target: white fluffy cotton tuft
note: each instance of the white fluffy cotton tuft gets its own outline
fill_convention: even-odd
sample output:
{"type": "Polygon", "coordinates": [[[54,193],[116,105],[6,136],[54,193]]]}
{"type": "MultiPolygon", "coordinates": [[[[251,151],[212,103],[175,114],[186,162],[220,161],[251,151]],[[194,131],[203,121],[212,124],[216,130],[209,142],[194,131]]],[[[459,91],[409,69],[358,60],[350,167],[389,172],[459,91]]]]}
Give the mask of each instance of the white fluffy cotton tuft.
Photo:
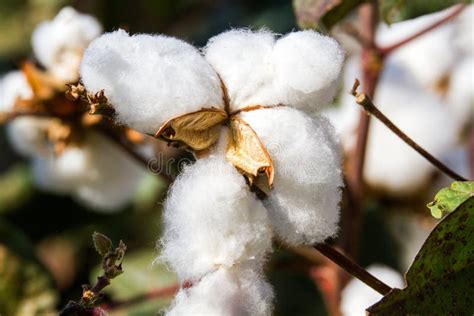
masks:
{"type": "Polygon", "coordinates": [[[239,316],[243,315],[266,316],[270,316],[272,312],[272,307],[273,293],[271,287],[262,277],[261,273],[257,273],[254,269],[250,269],[245,267],[235,267],[230,269],[221,269],[202,278],[198,283],[187,289],[181,289],[176,296],[175,300],[166,313],[167,316],[183,316],[187,315],[202,316],[239,316]]]}
{"type": "Polygon", "coordinates": [[[456,18],[455,23],[455,33],[454,42],[459,51],[467,56],[474,57],[474,4],[472,4],[467,6],[461,14],[456,18]]]}
{"type": "Polygon", "coordinates": [[[40,63],[44,66],[56,77],[62,80],[70,82],[75,81],[79,78],[79,67],[83,52],[89,43],[95,38],[101,34],[102,30],[101,26],[97,20],[91,16],[79,13],[69,6],[61,10],[53,20],[40,23],[35,30],[32,37],[33,52],[40,63]]]}
{"type": "Polygon", "coordinates": [[[6,130],[9,141],[15,151],[26,157],[33,157],[41,153],[47,152],[49,144],[47,137],[47,131],[52,119],[29,116],[19,117],[8,124],[6,130]]]}
{"type": "Polygon", "coordinates": [[[13,71],[9,73],[0,78],[0,112],[7,112],[12,110],[14,106],[17,99],[28,99],[32,97],[33,93],[30,87],[24,74],[20,71],[13,71]]]}
{"type": "Polygon", "coordinates": [[[266,202],[273,228],[280,238],[291,244],[312,244],[323,241],[327,238],[336,234],[339,215],[339,204],[341,197],[340,187],[342,186],[341,163],[339,153],[339,147],[335,139],[333,128],[325,118],[318,116],[312,118],[297,110],[287,107],[268,109],[241,113],[241,117],[252,127],[268,150],[274,162],[275,172],[274,187],[266,202]]]}
{"type": "MultiPolygon", "coordinates": [[[[353,278],[347,285],[342,292],[341,305],[341,311],[343,316],[365,316],[366,314],[365,310],[369,307],[374,304],[382,298],[382,295],[357,279],[353,278]]],[[[402,275],[398,272],[384,265],[375,264],[368,267],[367,271],[387,284],[392,287],[399,288],[403,288],[405,285],[402,275]]]]}
{"type": "Polygon", "coordinates": [[[271,231],[265,208],[249,190],[242,175],[236,171],[232,165],[224,161],[223,157],[219,156],[198,160],[194,165],[187,167],[173,185],[166,201],[165,208],[165,229],[161,242],[162,246],[161,259],[168,263],[177,273],[181,280],[197,280],[203,275],[222,267],[229,268],[237,264],[252,263],[258,265],[262,263],[271,248],[271,231]]]}
{"type": "Polygon", "coordinates": [[[155,134],[164,122],[176,116],[211,107],[223,108],[223,99],[220,81],[216,73],[201,55],[197,49],[181,40],[160,35],[137,35],[131,36],[122,29],[114,32],[105,34],[93,41],[85,53],[81,67],[81,77],[87,89],[94,92],[104,89],[105,93],[117,112],[120,121],[139,131],[155,134]]]}
{"type": "Polygon", "coordinates": [[[453,113],[454,117],[458,119],[460,125],[468,124],[474,122],[474,56],[463,60],[457,64],[452,73],[451,76],[449,89],[447,95],[447,101],[453,113]]]}
{"type": "Polygon", "coordinates": [[[218,35],[210,39],[204,50],[206,58],[219,74],[227,88],[229,94],[231,110],[253,105],[269,105],[285,104],[309,112],[320,110],[324,106],[333,98],[337,85],[337,80],[343,64],[344,55],[340,47],[335,40],[312,31],[304,31],[291,33],[277,40],[276,35],[266,30],[262,30],[254,32],[246,29],[235,29],[218,35]]]}

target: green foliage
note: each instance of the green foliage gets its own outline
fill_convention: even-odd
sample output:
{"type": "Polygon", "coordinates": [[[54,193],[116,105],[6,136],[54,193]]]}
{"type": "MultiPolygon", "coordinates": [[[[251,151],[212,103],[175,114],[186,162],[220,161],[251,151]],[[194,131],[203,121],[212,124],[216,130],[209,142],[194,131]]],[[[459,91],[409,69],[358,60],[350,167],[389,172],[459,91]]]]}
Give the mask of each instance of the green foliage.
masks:
{"type": "Polygon", "coordinates": [[[0,214],[7,212],[18,207],[32,195],[33,190],[31,173],[27,167],[23,165],[16,165],[0,176],[0,214]]]}
{"type": "Polygon", "coordinates": [[[317,28],[315,29],[324,28],[329,29],[333,26],[359,5],[367,1],[365,0],[293,0],[293,4],[298,24],[301,28],[317,28]]]}
{"type": "Polygon", "coordinates": [[[378,0],[381,15],[385,22],[389,24],[418,17],[427,14],[442,10],[458,3],[471,3],[467,0],[378,0]]]}
{"type": "Polygon", "coordinates": [[[101,256],[105,256],[107,253],[111,251],[112,247],[112,242],[108,237],[103,234],[96,232],[94,232],[92,238],[93,238],[94,246],[96,250],[101,256]]]}
{"type": "Polygon", "coordinates": [[[470,198],[461,205],[436,226],[427,239],[416,257],[406,276],[407,287],[402,290],[394,289],[380,301],[368,309],[370,315],[405,315],[409,314],[430,315],[465,315],[474,313],[474,300],[472,296],[474,289],[474,234],[474,198],[470,198]]]}
{"type": "Polygon", "coordinates": [[[436,218],[441,218],[444,212],[451,212],[467,200],[472,197],[474,197],[474,181],[466,181],[462,182],[461,181],[457,182],[453,182],[449,188],[442,188],[435,196],[435,200],[427,204],[427,206],[431,211],[432,216],[436,218]]]}

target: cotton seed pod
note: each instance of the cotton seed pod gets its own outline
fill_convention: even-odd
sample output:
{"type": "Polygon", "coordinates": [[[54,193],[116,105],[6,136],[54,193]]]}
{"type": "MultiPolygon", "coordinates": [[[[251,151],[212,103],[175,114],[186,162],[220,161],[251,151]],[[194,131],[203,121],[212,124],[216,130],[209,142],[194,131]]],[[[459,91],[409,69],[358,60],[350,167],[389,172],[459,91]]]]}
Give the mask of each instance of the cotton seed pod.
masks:
{"type": "Polygon", "coordinates": [[[197,280],[202,276],[221,267],[229,268],[235,265],[251,262],[257,265],[261,264],[270,250],[272,236],[266,210],[261,203],[249,190],[242,175],[221,156],[200,159],[185,169],[172,186],[167,198],[164,211],[164,232],[161,241],[162,250],[160,259],[164,261],[171,266],[181,280],[197,280]]]}
{"type": "Polygon", "coordinates": [[[333,128],[325,117],[316,116],[312,118],[297,110],[287,107],[281,107],[240,113],[241,117],[255,130],[260,139],[268,150],[275,166],[274,186],[266,201],[266,205],[273,228],[279,237],[290,244],[312,244],[324,241],[327,237],[336,235],[339,216],[339,204],[341,197],[340,189],[342,185],[341,162],[339,152],[339,147],[335,139],[333,128]]]}
{"type": "Polygon", "coordinates": [[[81,77],[86,88],[91,92],[95,93],[103,89],[109,101],[114,107],[119,121],[141,132],[155,134],[166,121],[177,116],[212,107],[223,109],[223,97],[220,80],[217,74],[201,55],[197,49],[181,40],[160,35],[155,36],[142,34],[131,36],[123,30],[118,30],[114,32],[105,34],[93,41],[86,51],[81,66],[81,77]]]}
{"type": "Polygon", "coordinates": [[[30,87],[24,74],[20,71],[12,71],[3,76],[0,80],[0,113],[5,112],[12,111],[17,99],[28,99],[32,97],[33,93],[30,87]]]}
{"type": "Polygon", "coordinates": [[[79,77],[79,67],[83,52],[89,43],[95,38],[101,34],[102,28],[98,21],[93,17],[89,15],[79,13],[70,7],[64,7],[52,21],[46,21],[39,24],[32,35],[32,46],[34,54],[40,63],[46,68],[57,78],[69,82],[76,81],[79,77]]]}
{"type": "MultiPolygon", "coordinates": [[[[343,316],[365,316],[366,314],[365,310],[369,307],[374,304],[382,298],[382,295],[357,279],[353,278],[347,285],[342,292],[341,303],[341,311],[343,316]]],[[[387,266],[375,264],[368,267],[367,271],[390,286],[398,288],[403,288],[405,285],[402,275],[398,272],[387,266]]]]}
{"type": "Polygon", "coordinates": [[[206,316],[240,316],[244,315],[265,316],[270,316],[272,313],[272,307],[273,293],[270,285],[263,279],[262,274],[251,268],[238,266],[230,269],[222,268],[205,276],[197,283],[186,289],[181,289],[176,296],[174,301],[166,313],[167,316],[183,316],[187,315],[206,316]]]}

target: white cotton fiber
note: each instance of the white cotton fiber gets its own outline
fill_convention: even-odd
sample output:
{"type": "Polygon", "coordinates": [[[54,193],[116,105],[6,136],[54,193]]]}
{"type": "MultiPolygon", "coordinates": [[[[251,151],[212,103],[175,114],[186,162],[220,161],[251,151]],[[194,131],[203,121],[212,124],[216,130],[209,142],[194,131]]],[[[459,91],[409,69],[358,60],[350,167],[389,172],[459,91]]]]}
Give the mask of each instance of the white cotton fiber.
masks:
{"type": "Polygon", "coordinates": [[[338,145],[335,140],[333,128],[326,118],[319,116],[312,118],[297,110],[287,107],[282,107],[240,113],[241,117],[254,129],[262,142],[268,150],[273,160],[275,169],[274,187],[266,202],[273,228],[280,238],[291,244],[312,244],[323,241],[327,238],[336,234],[339,215],[339,204],[341,196],[340,188],[342,185],[341,164],[338,145]]]}
{"type": "Polygon", "coordinates": [[[101,34],[102,29],[99,23],[94,17],[79,13],[69,6],[62,9],[52,21],[46,21],[39,24],[35,30],[32,37],[32,45],[34,54],[41,64],[46,67],[49,71],[59,79],[70,82],[77,80],[79,77],[79,66],[83,51],[92,40],[101,34]]]}
{"type": "Polygon", "coordinates": [[[171,266],[181,280],[197,280],[203,275],[221,267],[229,268],[234,265],[248,263],[261,264],[271,248],[271,231],[266,211],[261,203],[250,191],[241,174],[221,156],[211,157],[196,161],[194,165],[187,167],[174,183],[169,193],[165,204],[164,227],[164,233],[161,242],[161,259],[171,266]]]}
{"type": "Polygon", "coordinates": [[[469,58],[466,58],[457,64],[451,75],[450,84],[447,96],[447,101],[450,107],[454,117],[458,119],[461,125],[474,123],[474,57],[469,58]]]}
{"type": "Polygon", "coordinates": [[[335,40],[312,31],[293,32],[275,41],[276,35],[266,30],[253,31],[246,29],[235,29],[218,35],[210,39],[204,50],[206,58],[219,74],[227,88],[230,100],[230,107],[233,111],[247,106],[258,105],[270,105],[285,104],[309,112],[317,111],[329,102],[334,96],[344,57],[342,50],[335,40]]]}
{"type": "Polygon", "coordinates": [[[223,101],[221,83],[216,73],[196,48],[178,39],[159,35],[137,35],[131,36],[122,29],[114,32],[105,34],[93,41],[85,53],[81,67],[81,77],[87,89],[94,93],[103,89],[107,97],[116,110],[120,121],[141,132],[155,134],[165,121],[177,116],[210,107],[223,108],[223,101]]]}
{"type": "Polygon", "coordinates": [[[274,57],[276,85],[276,91],[280,93],[282,103],[302,110],[309,113],[317,111],[328,105],[333,98],[336,92],[338,84],[338,79],[342,69],[344,60],[344,52],[336,41],[332,38],[320,34],[314,31],[306,30],[307,31],[293,32],[279,39],[276,43],[274,49],[274,57]]]}
{"type": "MultiPolygon", "coordinates": [[[[442,26],[425,34],[396,50],[389,56],[388,61],[392,60],[405,66],[418,81],[421,84],[425,87],[432,88],[449,73],[457,58],[456,50],[452,46],[452,41],[455,35],[455,29],[453,23],[447,23],[442,26]]],[[[389,25],[381,24],[377,33],[377,43],[382,46],[388,46],[398,42],[421,30],[449,14],[451,9],[424,16],[411,20],[396,23],[389,25]]]]}
{"type": "Polygon", "coordinates": [[[24,74],[20,71],[12,71],[3,76],[0,80],[0,112],[8,112],[12,110],[14,106],[17,99],[28,99],[32,97],[33,93],[30,87],[24,74]]]}
{"type": "Polygon", "coordinates": [[[250,268],[246,267],[235,267],[230,269],[222,268],[203,277],[199,282],[194,284],[189,288],[180,290],[176,296],[174,301],[166,313],[167,316],[186,316],[190,315],[197,316],[269,316],[272,314],[272,307],[273,293],[270,285],[262,278],[261,274],[250,268]]]}
{"type": "MultiPolygon", "coordinates": [[[[366,314],[365,310],[369,307],[374,304],[382,298],[382,295],[357,279],[353,278],[347,285],[342,292],[341,303],[341,311],[343,316],[365,316],[366,314]]],[[[402,288],[406,285],[401,274],[387,266],[375,264],[368,267],[367,271],[391,287],[402,288]]]]}
{"type": "Polygon", "coordinates": [[[48,150],[48,141],[47,134],[48,128],[52,120],[47,118],[43,118],[30,116],[26,116],[22,117],[19,117],[7,124],[6,129],[8,139],[14,150],[26,157],[31,157],[39,154],[44,153],[48,150]]]}
{"type": "MultiPolygon", "coordinates": [[[[456,119],[453,118],[448,107],[441,102],[436,96],[430,94],[413,84],[407,84],[398,80],[385,80],[380,83],[375,98],[375,103],[384,114],[398,126],[401,130],[436,157],[440,157],[443,153],[449,150],[455,143],[458,130],[456,119]]],[[[378,120],[374,119],[371,126],[367,147],[364,175],[367,182],[371,185],[392,194],[397,195],[415,194],[419,189],[429,181],[430,177],[436,170],[428,161],[406,144],[378,120]]]]}
{"type": "Polygon", "coordinates": [[[467,56],[474,57],[474,4],[472,4],[467,6],[461,14],[456,18],[455,22],[455,35],[454,42],[459,51],[467,56]]]}
{"type": "MultiPolygon", "coordinates": [[[[146,170],[125,152],[115,144],[100,134],[93,132],[89,132],[82,149],[88,151],[87,155],[90,159],[85,178],[80,182],[74,192],[74,196],[82,203],[97,211],[110,212],[119,210],[127,205],[136,192],[140,182],[146,176],[146,170]]],[[[68,172],[75,172],[75,166],[78,156],[70,155],[70,165],[68,172]]]]}

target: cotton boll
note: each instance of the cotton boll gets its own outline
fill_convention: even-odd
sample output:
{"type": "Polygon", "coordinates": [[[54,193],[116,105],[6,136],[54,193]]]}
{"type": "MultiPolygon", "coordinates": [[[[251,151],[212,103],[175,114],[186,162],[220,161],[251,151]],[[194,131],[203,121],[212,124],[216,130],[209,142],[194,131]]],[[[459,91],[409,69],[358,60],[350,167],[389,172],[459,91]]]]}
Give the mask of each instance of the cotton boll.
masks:
{"type": "Polygon", "coordinates": [[[48,149],[47,131],[52,119],[34,117],[30,116],[26,116],[17,118],[8,124],[6,130],[9,141],[15,151],[26,157],[30,157],[45,153],[48,149]]]}
{"type": "Polygon", "coordinates": [[[248,189],[243,177],[234,167],[219,156],[211,156],[197,161],[194,165],[186,168],[173,185],[166,201],[164,220],[165,230],[161,241],[162,249],[160,258],[171,266],[181,280],[196,280],[205,274],[221,267],[230,267],[248,262],[261,263],[271,248],[271,232],[265,208],[248,189]]]}
{"type": "Polygon", "coordinates": [[[37,59],[54,75],[58,78],[65,81],[70,82],[76,81],[79,77],[79,66],[83,51],[92,40],[101,34],[102,29],[99,23],[94,17],[79,13],[69,6],[61,10],[53,20],[40,23],[33,33],[32,40],[33,51],[37,59]]]}
{"type": "Polygon", "coordinates": [[[456,46],[461,52],[467,56],[473,57],[474,55],[474,5],[468,5],[455,21],[456,27],[454,42],[456,46]]]}
{"type": "Polygon", "coordinates": [[[271,316],[273,295],[271,286],[263,280],[262,276],[254,270],[247,267],[236,267],[229,269],[219,269],[205,276],[198,282],[194,284],[189,288],[180,290],[176,296],[174,301],[166,314],[168,316],[185,316],[189,315],[202,316],[240,316],[244,315],[263,316],[271,316]]]}
{"type": "Polygon", "coordinates": [[[461,125],[472,123],[474,120],[474,94],[473,90],[474,84],[474,57],[467,58],[460,62],[453,71],[451,77],[450,86],[447,95],[447,101],[453,113],[454,117],[458,119],[461,125]]]}
{"type": "Polygon", "coordinates": [[[338,84],[338,80],[343,66],[344,58],[344,53],[338,43],[333,39],[310,30],[305,31],[293,32],[278,40],[275,45],[273,57],[275,66],[276,90],[281,94],[281,103],[295,107],[309,113],[317,111],[328,105],[333,98],[336,92],[338,84]]]}
{"type": "Polygon", "coordinates": [[[269,31],[264,29],[254,32],[247,29],[235,29],[220,34],[211,38],[204,49],[204,53],[207,60],[214,68],[221,77],[227,89],[230,101],[230,109],[233,111],[246,106],[257,105],[272,105],[280,103],[274,92],[273,79],[274,76],[272,58],[272,52],[275,41],[275,35],[269,31]]]}
{"type": "MultiPolygon", "coordinates": [[[[375,104],[379,105],[383,113],[390,119],[404,132],[420,145],[436,157],[439,157],[456,143],[457,128],[455,120],[451,119],[449,108],[442,104],[438,98],[425,92],[414,86],[408,86],[398,81],[387,81],[379,85],[375,98],[375,104]]],[[[371,185],[392,194],[399,195],[405,195],[414,194],[428,182],[432,173],[436,170],[428,161],[410,147],[378,120],[373,120],[368,140],[364,174],[366,181],[371,185]]]]}
{"type": "MultiPolygon", "coordinates": [[[[382,298],[382,295],[357,279],[353,278],[347,285],[342,292],[341,305],[341,311],[343,316],[365,316],[366,314],[365,310],[369,307],[374,304],[382,298]]],[[[386,266],[377,264],[368,267],[367,271],[390,286],[393,287],[402,288],[405,286],[403,278],[400,273],[386,266]]]]}
{"type": "MultiPolygon", "coordinates": [[[[77,186],[74,192],[74,196],[82,203],[98,211],[109,212],[120,210],[129,202],[136,192],[140,181],[145,177],[146,171],[124,152],[118,147],[103,136],[97,133],[89,132],[84,140],[83,149],[87,153],[88,163],[85,178],[78,181],[77,186]]],[[[75,168],[67,163],[64,163],[68,171],[72,173],[75,168]]],[[[70,154],[71,165],[76,158],[81,158],[70,154]]]]}
{"type": "Polygon", "coordinates": [[[14,106],[17,99],[28,99],[32,97],[33,93],[30,87],[24,74],[20,71],[13,71],[0,78],[0,112],[8,112],[12,110],[14,106]]]}
{"type": "Polygon", "coordinates": [[[281,107],[240,113],[241,117],[253,128],[269,152],[274,164],[275,170],[274,187],[267,199],[266,204],[273,227],[280,238],[291,244],[311,244],[323,241],[327,238],[336,234],[339,215],[339,203],[341,196],[340,188],[342,184],[341,173],[341,164],[338,145],[335,140],[333,128],[325,118],[319,116],[312,118],[297,110],[287,107],[281,107]]]}
{"type": "Polygon", "coordinates": [[[39,156],[32,159],[32,168],[33,180],[36,187],[40,189],[48,192],[52,192],[56,194],[69,194],[76,188],[76,183],[66,180],[63,176],[58,170],[56,160],[49,157],[44,158],[44,157],[39,156]]]}
{"type": "MultiPolygon", "coordinates": [[[[457,54],[450,44],[455,35],[455,29],[453,23],[447,23],[421,36],[393,52],[388,59],[404,65],[417,79],[420,84],[428,88],[432,88],[447,75],[457,59],[457,54]]],[[[390,26],[382,25],[379,28],[377,34],[377,43],[382,46],[387,46],[396,43],[421,30],[449,14],[451,9],[420,17],[415,19],[392,24],[390,26]]]]}
{"type": "Polygon", "coordinates": [[[129,36],[123,29],[104,35],[93,41],[85,53],[81,67],[81,76],[86,88],[92,92],[96,92],[104,89],[107,97],[116,110],[120,121],[141,132],[155,134],[164,122],[174,117],[209,107],[223,108],[223,98],[221,84],[217,74],[201,55],[197,49],[181,40],[164,36],[139,35],[129,36]]]}

